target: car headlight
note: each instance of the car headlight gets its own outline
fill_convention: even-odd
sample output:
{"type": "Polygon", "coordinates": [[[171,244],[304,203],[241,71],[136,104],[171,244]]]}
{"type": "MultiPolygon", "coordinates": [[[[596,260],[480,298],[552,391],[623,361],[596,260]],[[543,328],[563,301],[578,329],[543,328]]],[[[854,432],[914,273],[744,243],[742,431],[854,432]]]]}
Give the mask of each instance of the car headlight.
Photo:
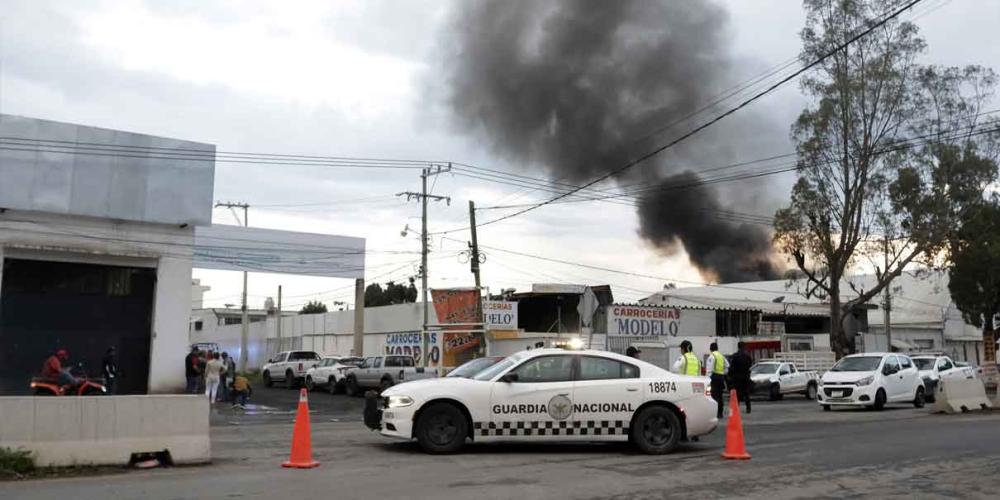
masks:
{"type": "Polygon", "coordinates": [[[386,406],[389,408],[397,408],[410,406],[414,403],[413,399],[407,396],[393,395],[388,397],[386,406]]]}
{"type": "Polygon", "coordinates": [[[873,375],[866,377],[857,381],[856,384],[858,386],[865,386],[871,384],[874,380],[874,375],[873,375]]]}

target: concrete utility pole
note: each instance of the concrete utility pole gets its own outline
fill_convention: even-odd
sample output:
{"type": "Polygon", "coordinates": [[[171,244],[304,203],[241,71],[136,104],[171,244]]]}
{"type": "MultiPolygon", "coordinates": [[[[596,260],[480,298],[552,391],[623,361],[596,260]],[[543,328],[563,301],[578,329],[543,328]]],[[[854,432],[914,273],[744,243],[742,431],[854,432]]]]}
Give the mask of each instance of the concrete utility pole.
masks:
{"type": "MultiPolygon", "coordinates": [[[[892,352],[891,335],[891,288],[890,284],[887,284],[884,289],[884,299],[883,303],[884,317],[884,325],[887,342],[887,348],[886,352],[892,352]]],[[[889,272],[889,247],[888,238],[885,239],[884,246],[884,257],[885,267],[883,271],[884,275],[889,272]]]]}
{"type": "Polygon", "coordinates": [[[408,191],[399,193],[395,196],[406,196],[408,201],[415,198],[420,200],[422,204],[422,217],[421,246],[422,251],[421,277],[423,309],[423,323],[421,349],[421,357],[426,368],[428,359],[427,327],[429,320],[428,283],[428,254],[429,248],[427,222],[427,200],[444,201],[450,206],[450,197],[427,194],[427,178],[433,176],[448,172],[452,169],[450,164],[446,167],[436,166],[422,169],[421,177],[422,183],[422,191],[418,193],[408,191]]]}
{"type": "Polygon", "coordinates": [[[279,346],[282,335],[282,286],[279,284],[277,297],[278,297],[277,303],[276,326],[276,335],[279,340],[279,346]]]}
{"type": "MultiPolygon", "coordinates": [[[[243,273],[243,285],[241,311],[241,343],[239,371],[245,373],[247,368],[248,348],[248,340],[249,318],[247,300],[248,274],[245,270],[243,273]]],[[[240,202],[220,202],[215,205],[216,208],[223,207],[232,209],[237,208],[242,208],[244,212],[244,216],[243,221],[244,227],[248,227],[248,214],[249,204],[240,202]]]]}
{"type": "Polygon", "coordinates": [[[364,355],[364,345],[363,341],[364,329],[364,316],[365,306],[364,301],[365,283],[363,278],[358,278],[355,283],[355,298],[353,348],[354,356],[360,357],[364,355]]]}

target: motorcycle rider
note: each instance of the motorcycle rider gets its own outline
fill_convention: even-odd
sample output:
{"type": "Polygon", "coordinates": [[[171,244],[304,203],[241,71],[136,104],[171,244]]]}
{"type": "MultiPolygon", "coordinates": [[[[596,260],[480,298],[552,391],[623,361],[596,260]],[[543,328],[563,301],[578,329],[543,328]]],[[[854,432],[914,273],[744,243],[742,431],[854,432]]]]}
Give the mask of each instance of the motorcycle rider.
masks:
{"type": "Polygon", "coordinates": [[[69,355],[67,350],[60,348],[55,351],[55,353],[48,357],[43,366],[41,374],[42,378],[49,380],[57,381],[62,386],[73,386],[78,384],[78,380],[69,372],[68,368],[64,369],[63,365],[68,363],[69,359],[69,355]]]}

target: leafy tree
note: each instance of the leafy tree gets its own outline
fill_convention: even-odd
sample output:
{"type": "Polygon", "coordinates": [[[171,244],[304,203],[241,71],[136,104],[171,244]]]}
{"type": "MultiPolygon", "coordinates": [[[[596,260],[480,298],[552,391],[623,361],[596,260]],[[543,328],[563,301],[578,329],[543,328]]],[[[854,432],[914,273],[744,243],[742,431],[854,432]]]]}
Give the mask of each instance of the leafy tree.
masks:
{"type": "Polygon", "coordinates": [[[408,285],[398,284],[392,281],[387,282],[384,288],[380,285],[376,283],[368,285],[365,290],[365,307],[371,307],[416,302],[417,296],[417,290],[415,286],[415,280],[411,277],[408,285]]]}
{"type": "Polygon", "coordinates": [[[326,313],[328,310],[326,305],[319,301],[310,301],[301,308],[299,314],[317,314],[326,313]]]}
{"type": "MultiPolygon", "coordinates": [[[[996,165],[987,159],[995,150],[996,126],[980,123],[980,106],[990,98],[997,81],[992,71],[981,67],[947,68],[919,66],[915,60],[926,48],[913,23],[894,19],[833,54],[802,79],[801,88],[811,102],[792,126],[791,134],[797,150],[797,178],[789,205],[775,215],[775,242],[804,275],[805,294],[830,300],[831,344],[838,357],[855,351],[855,338],[845,333],[843,321],[848,311],[876,296],[909,265],[938,261],[945,252],[949,234],[965,208],[982,200],[983,189],[995,177],[996,165]],[[867,290],[846,279],[847,271],[864,262],[875,269],[876,284],[867,290]],[[855,293],[845,301],[845,286],[855,293]]],[[[899,6],[900,1],[848,0],[805,0],[806,25],[801,33],[803,61],[814,61],[899,6]]]]}
{"type": "Polygon", "coordinates": [[[1000,313],[1000,200],[993,198],[990,202],[970,210],[964,215],[962,224],[957,231],[952,243],[949,289],[951,296],[966,322],[982,329],[987,361],[996,357],[989,355],[995,345],[993,318],[1000,313]]]}

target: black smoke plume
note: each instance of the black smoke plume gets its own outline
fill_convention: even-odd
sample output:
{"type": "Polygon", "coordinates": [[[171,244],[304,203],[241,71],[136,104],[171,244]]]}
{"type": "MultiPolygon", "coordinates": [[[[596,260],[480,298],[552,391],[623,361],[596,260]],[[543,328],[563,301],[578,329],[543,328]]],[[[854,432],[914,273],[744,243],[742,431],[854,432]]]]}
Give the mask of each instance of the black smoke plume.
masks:
{"type": "MultiPolygon", "coordinates": [[[[447,101],[459,127],[485,139],[495,152],[520,162],[546,169],[550,175],[581,183],[618,168],[698,122],[688,122],[659,135],[653,132],[695,111],[722,90],[729,66],[726,11],[710,1],[592,0],[497,0],[458,2],[446,34],[445,73],[448,81],[447,101]]],[[[705,276],[723,281],[770,279],[777,275],[770,258],[770,236],[765,227],[714,218],[714,212],[723,208],[713,187],[697,186],[698,174],[681,171],[683,163],[703,164],[723,158],[728,149],[725,135],[714,132],[696,142],[687,143],[615,180],[623,183],[675,184],[679,179],[694,182],[694,188],[647,191],[639,200],[640,236],[667,252],[675,252],[680,244],[705,276]]]]}

